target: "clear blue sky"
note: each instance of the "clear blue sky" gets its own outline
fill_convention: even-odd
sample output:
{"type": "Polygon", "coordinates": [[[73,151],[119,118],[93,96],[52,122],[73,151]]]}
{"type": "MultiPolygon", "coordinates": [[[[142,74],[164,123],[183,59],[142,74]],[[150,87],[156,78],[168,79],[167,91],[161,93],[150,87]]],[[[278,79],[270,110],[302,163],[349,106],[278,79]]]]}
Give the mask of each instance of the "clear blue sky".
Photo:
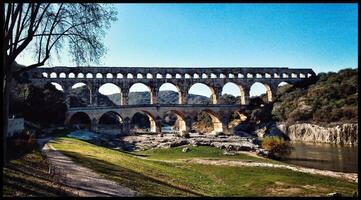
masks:
{"type": "MultiPolygon", "coordinates": [[[[156,66],[203,67],[222,66],[229,67],[240,66],[313,68],[316,73],[331,71],[337,71],[343,68],[357,68],[358,54],[358,26],[357,21],[358,15],[357,4],[115,4],[118,11],[118,19],[104,37],[104,42],[108,49],[108,53],[102,60],[100,65],[111,66],[156,66]]],[[[74,66],[65,54],[61,61],[54,59],[52,65],[63,65],[74,66]]],[[[204,89],[198,88],[204,95],[208,95],[204,89]]],[[[230,93],[234,93],[234,88],[226,89],[230,93]]],[[[18,61],[29,62],[28,57],[18,61]]]]}

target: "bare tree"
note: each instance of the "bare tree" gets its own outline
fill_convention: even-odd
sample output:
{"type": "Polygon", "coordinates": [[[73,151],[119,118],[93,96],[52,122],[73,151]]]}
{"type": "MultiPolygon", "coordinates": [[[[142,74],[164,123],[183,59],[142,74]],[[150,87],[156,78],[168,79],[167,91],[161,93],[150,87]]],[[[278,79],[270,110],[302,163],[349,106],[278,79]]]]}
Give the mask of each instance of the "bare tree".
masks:
{"type": "Polygon", "coordinates": [[[98,63],[99,59],[105,54],[106,50],[102,41],[106,30],[110,27],[111,22],[116,20],[116,12],[112,6],[108,4],[80,3],[76,4],[54,3],[7,3],[1,4],[3,31],[4,35],[3,40],[3,101],[3,109],[4,127],[3,131],[4,147],[4,163],[6,160],[6,138],[8,126],[9,104],[9,97],[11,84],[14,77],[27,70],[41,66],[55,54],[59,56],[63,50],[64,45],[68,45],[68,50],[74,62],[78,64],[93,62],[98,63]],[[20,65],[16,63],[16,59],[23,51],[28,51],[33,54],[35,62],[29,65],[20,65]]]}

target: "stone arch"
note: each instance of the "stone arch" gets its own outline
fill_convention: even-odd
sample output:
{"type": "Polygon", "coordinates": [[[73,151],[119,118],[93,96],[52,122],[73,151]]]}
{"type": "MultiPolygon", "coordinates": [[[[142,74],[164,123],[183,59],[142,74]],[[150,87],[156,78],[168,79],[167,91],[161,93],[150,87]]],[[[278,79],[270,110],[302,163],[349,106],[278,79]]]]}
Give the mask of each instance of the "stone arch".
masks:
{"type": "Polygon", "coordinates": [[[273,100],[273,93],[271,87],[267,83],[261,82],[255,82],[251,85],[249,93],[250,97],[253,96],[260,96],[264,93],[259,92],[262,90],[262,85],[264,89],[266,94],[266,102],[272,102],[273,100]]]}
{"type": "MultiPolygon", "coordinates": [[[[133,116],[131,118],[130,124],[131,128],[133,128],[134,130],[135,126],[134,127],[135,121],[134,120],[135,115],[139,114],[143,115],[147,117],[149,121],[149,130],[145,132],[156,132],[157,130],[155,118],[152,114],[147,111],[143,110],[142,110],[140,111],[139,111],[133,114],[133,116]]],[[[141,121],[137,121],[137,123],[141,123],[141,121]]]]}
{"type": "Polygon", "coordinates": [[[138,79],[143,79],[143,74],[139,73],[138,73],[136,77],[138,79]]]}
{"type": "Polygon", "coordinates": [[[190,79],[191,77],[187,72],[184,76],[185,79],[190,79]]]}
{"type": "Polygon", "coordinates": [[[59,78],[66,78],[66,74],[63,72],[62,71],[59,75],[59,78]]]}
{"type": "Polygon", "coordinates": [[[244,75],[242,73],[238,73],[237,76],[239,78],[244,78],[244,75]]]}
{"type": "Polygon", "coordinates": [[[133,79],[134,76],[132,75],[134,74],[128,73],[127,75],[127,79],[133,79]]]}
{"type": "Polygon", "coordinates": [[[159,73],[156,74],[156,79],[162,79],[163,77],[163,75],[159,73]]]}
{"type": "Polygon", "coordinates": [[[72,85],[69,89],[70,96],[69,94],[70,100],[70,105],[76,105],[74,106],[69,106],[72,107],[85,107],[92,103],[92,95],[90,86],[87,83],[79,81],[79,82],[76,83],[72,85]],[[72,90],[73,90],[79,87],[84,87],[84,85],[86,89],[80,93],[85,92],[86,99],[79,96],[76,96],[72,95],[72,90]]]}
{"type": "Polygon", "coordinates": [[[88,131],[91,127],[91,119],[89,115],[87,113],[83,112],[78,112],[74,113],[70,116],[69,117],[66,124],[73,126],[78,129],[88,129],[88,131]]]}
{"type": "Polygon", "coordinates": [[[200,77],[198,73],[194,73],[193,75],[193,79],[199,79],[200,77]]]}
{"type": "Polygon", "coordinates": [[[235,78],[235,75],[233,73],[229,73],[228,76],[228,78],[235,78]]]}
{"type": "MultiPolygon", "coordinates": [[[[128,105],[149,104],[152,104],[153,102],[153,96],[151,88],[147,85],[141,82],[138,82],[133,84],[129,87],[128,100],[128,105]],[[131,99],[136,98],[136,93],[135,92],[147,92],[144,96],[148,97],[149,101],[145,102],[139,102],[139,99],[133,100],[131,102],[131,99]],[[134,94],[131,94],[132,93],[134,94]]],[[[138,95],[139,93],[137,94],[138,95]]]]}
{"type": "Polygon", "coordinates": [[[113,97],[109,98],[115,105],[123,105],[123,95],[120,87],[113,83],[104,83],[98,88],[98,92],[103,95],[107,96],[111,96],[113,97]]]}
{"type": "Polygon", "coordinates": [[[217,78],[217,74],[216,76],[214,73],[211,73],[210,78],[217,78]]]}
{"type": "Polygon", "coordinates": [[[265,73],[264,77],[267,78],[271,78],[271,74],[267,73],[265,73]]]}
{"type": "Polygon", "coordinates": [[[223,132],[223,127],[219,117],[218,114],[209,109],[204,109],[196,116],[197,120],[194,120],[192,126],[192,128],[196,129],[197,131],[202,132],[206,131],[208,133],[212,133],[223,132]],[[211,127],[204,126],[204,123],[210,123],[211,123],[211,127]],[[204,122],[203,121],[209,119],[208,120],[210,119],[210,122],[208,121],[204,122]],[[199,121],[202,120],[203,122],[201,122],[199,121]]]}
{"type": "Polygon", "coordinates": [[[49,83],[55,86],[57,90],[62,91],[64,91],[64,89],[62,85],[56,82],[51,82],[49,83]]]}
{"type": "Polygon", "coordinates": [[[273,76],[273,78],[281,78],[280,74],[278,73],[274,73],[273,76]]]}
{"type": "Polygon", "coordinates": [[[215,93],[214,88],[204,83],[195,83],[189,87],[187,94],[188,94],[187,100],[187,104],[193,104],[193,102],[189,102],[188,100],[190,95],[198,95],[207,97],[208,96],[209,100],[203,99],[201,103],[199,104],[216,104],[217,102],[215,93]],[[204,96],[204,91],[206,91],[208,90],[209,95],[205,95],[204,96]],[[202,94],[199,92],[195,92],[200,90],[203,90],[202,94]],[[192,90],[196,90],[194,91],[192,93],[192,90]]]}
{"type": "Polygon", "coordinates": [[[49,77],[52,78],[57,78],[57,73],[56,72],[52,72],[52,74],[51,72],[49,77]]]}
{"type": "Polygon", "coordinates": [[[178,78],[176,79],[181,78],[183,78],[181,77],[183,76],[178,73],[176,73],[175,78],[178,78]]]}
{"type": "Polygon", "coordinates": [[[84,78],[84,74],[82,73],[78,73],[77,78],[84,78]]]}
{"type": "MultiPolygon", "coordinates": [[[[176,117],[177,118],[173,126],[175,128],[172,130],[180,131],[180,132],[189,130],[190,128],[189,126],[187,129],[184,115],[182,112],[175,110],[170,110],[166,112],[163,115],[163,116],[162,120],[166,120],[164,119],[170,112],[170,114],[174,114],[176,117]]],[[[163,125],[165,124],[167,123],[163,123],[163,125]]]]}
{"type": "Polygon", "coordinates": [[[44,72],[42,73],[42,77],[48,78],[48,73],[44,72]]]}
{"type": "Polygon", "coordinates": [[[151,73],[147,73],[146,76],[147,79],[153,79],[153,75],[151,73]]]}
{"type": "MultiPolygon", "coordinates": [[[[162,91],[172,91],[176,92],[178,96],[177,96],[175,101],[167,102],[166,104],[170,103],[171,104],[182,104],[181,93],[181,92],[180,88],[172,83],[164,83],[158,88],[159,92],[162,91]],[[166,90],[163,89],[166,88],[166,90]]],[[[159,97],[158,103],[162,104],[164,101],[160,98],[159,97]]],[[[171,94],[169,94],[168,93],[167,98],[169,98],[171,94]]]]}
{"type": "MultiPolygon", "coordinates": [[[[231,82],[227,82],[227,83],[223,85],[222,90],[222,97],[225,94],[229,94],[234,96],[235,98],[239,98],[239,102],[238,99],[236,102],[238,102],[242,105],[246,105],[245,94],[244,88],[240,85],[235,84],[237,83],[231,82]],[[237,96],[234,95],[229,93],[231,91],[237,91],[236,93],[240,94],[237,96]]],[[[222,102],[228,104],[232,104],[234,103],[228,102],[222,102]]]]}
{"type": "Polygon", "coordinates": [[[68,74],[68,78],[75,78],[75,74],[72,72],[68,74]]]}
{"type": "Polygon", "coordinates": [[[100,73],[96,73],[96,78],[103,78],[103,75],[100,73]]]}
{"type": "Polygon", "coordinates": [[[227,77],[222,73],[220,73],[218,77],[220,78],[224,78],[223,79],[227,77]]]}
{"type": "Polygon", "coordinates": [[[204,73],[202,73],[201,78],[203,79],[207,79],[208,77],[208,75],[204,73]]]}
{"type": "Polygon", "coordinates": [[[286,73],[282,73],[282,78],[289,78],[289,75],[286,73]]]}
{"type": "Polygon", "coordinates": [[[223,132],[223,127],[219,117],[217,113],[213,112],[212,110],[206,109],[204,110],[203,111],[210,115],[211,119],[212,119],[213,127],[213,132],[215,133],[219,132],[223,132]]]}
{"type": "Polygon", "coordinates": [[[246,76],[246,78],[253,78],[253,74],[249,73],[247,73],[246,76]]]}
{"type": "Polygon", "coordinates": [[[93,74],[91,73],[87,73],[86,76],[86,78],[93,78],[93,74]]]}
{"type": "Polygon", "coordinates": [[[257,72],[255,78],[263,78],[262,74],[258,73],[257,72]]]}
{"type": "Polygon", "coordinates": [[[102,128],[111,129],[117,131],[118,131],[122,129],[123,119],[120,114],[114,111],[106,111],[108,112],[104,112],[99,118],[98,123],[98,128],[102,128]]]}
{"type": "Polygon", "coordinates": [[[165,76],[166,79],[172,79],[174,77],[170,74],[168,72],[165,76]]]}
{"type": "Polygon", "coordinates": [[[121,73],[117,73],[117,78],[124,78],[123,74],[121,73]]]}
{"type": "Polygon", "coordinates": [[[113,74],[111,73],[107,73],[106,76],[106,78],[108,78],[112,79],[113,78],[113,74]]]}

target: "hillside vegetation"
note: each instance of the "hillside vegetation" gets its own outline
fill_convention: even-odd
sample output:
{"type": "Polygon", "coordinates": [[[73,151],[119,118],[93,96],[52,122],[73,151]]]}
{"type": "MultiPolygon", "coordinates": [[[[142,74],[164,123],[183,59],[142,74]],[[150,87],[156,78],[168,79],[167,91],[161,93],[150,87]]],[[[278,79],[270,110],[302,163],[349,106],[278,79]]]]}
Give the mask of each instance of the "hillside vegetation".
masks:
{"type": "Polygon", "coordinates": [[[343,122],[357,122],[358,116],[358,69],[343,69],[337,73],[331,72],[318,74],[318,81],[314,84],[310,85],[307,87],[288,87],[279,93],[273,105],[272,113],[275,120],[288,122],[303,121],[318,123],[343,122]]]}

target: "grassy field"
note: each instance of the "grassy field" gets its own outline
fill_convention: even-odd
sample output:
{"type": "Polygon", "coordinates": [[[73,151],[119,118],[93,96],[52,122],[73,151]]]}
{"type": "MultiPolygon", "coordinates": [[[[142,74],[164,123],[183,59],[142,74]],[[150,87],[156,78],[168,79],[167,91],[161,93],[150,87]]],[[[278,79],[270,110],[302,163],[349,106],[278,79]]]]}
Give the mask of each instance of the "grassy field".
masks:
{"type": "Polygon", "coordinates": [[[63,137],[55,139],[52,144],[55,148],[73,159],[80,164],[92,169],[107,178],[115,181],[122,185],[140,192],[146,196],[324,196],[329,193],[336,192],[346,196],[351,196],[353,192],[357,190],[357,183],[349,182],[344,180],[327,177],[296,172],[286,169],[255,167],[234,167],[197,164],[182,162],[168,162],[176,159],[193,158],[199,157],[204,158],[223,159],[256,160],[266,162],[277,162],[266,159],[258,158],[246,155],[228,156],[222,155],[222,151],[215,148],[207,147],[190,147],[192,150],[186,153],[181,152],[182,147],[160,150],[149,150],[138,152],[121,152],[97,146],[75,139],[63,137]],[[148,158],[158,160],[148,160],[148,158]],[[160,160],[166,160],[166,163],[160,160]]]}

